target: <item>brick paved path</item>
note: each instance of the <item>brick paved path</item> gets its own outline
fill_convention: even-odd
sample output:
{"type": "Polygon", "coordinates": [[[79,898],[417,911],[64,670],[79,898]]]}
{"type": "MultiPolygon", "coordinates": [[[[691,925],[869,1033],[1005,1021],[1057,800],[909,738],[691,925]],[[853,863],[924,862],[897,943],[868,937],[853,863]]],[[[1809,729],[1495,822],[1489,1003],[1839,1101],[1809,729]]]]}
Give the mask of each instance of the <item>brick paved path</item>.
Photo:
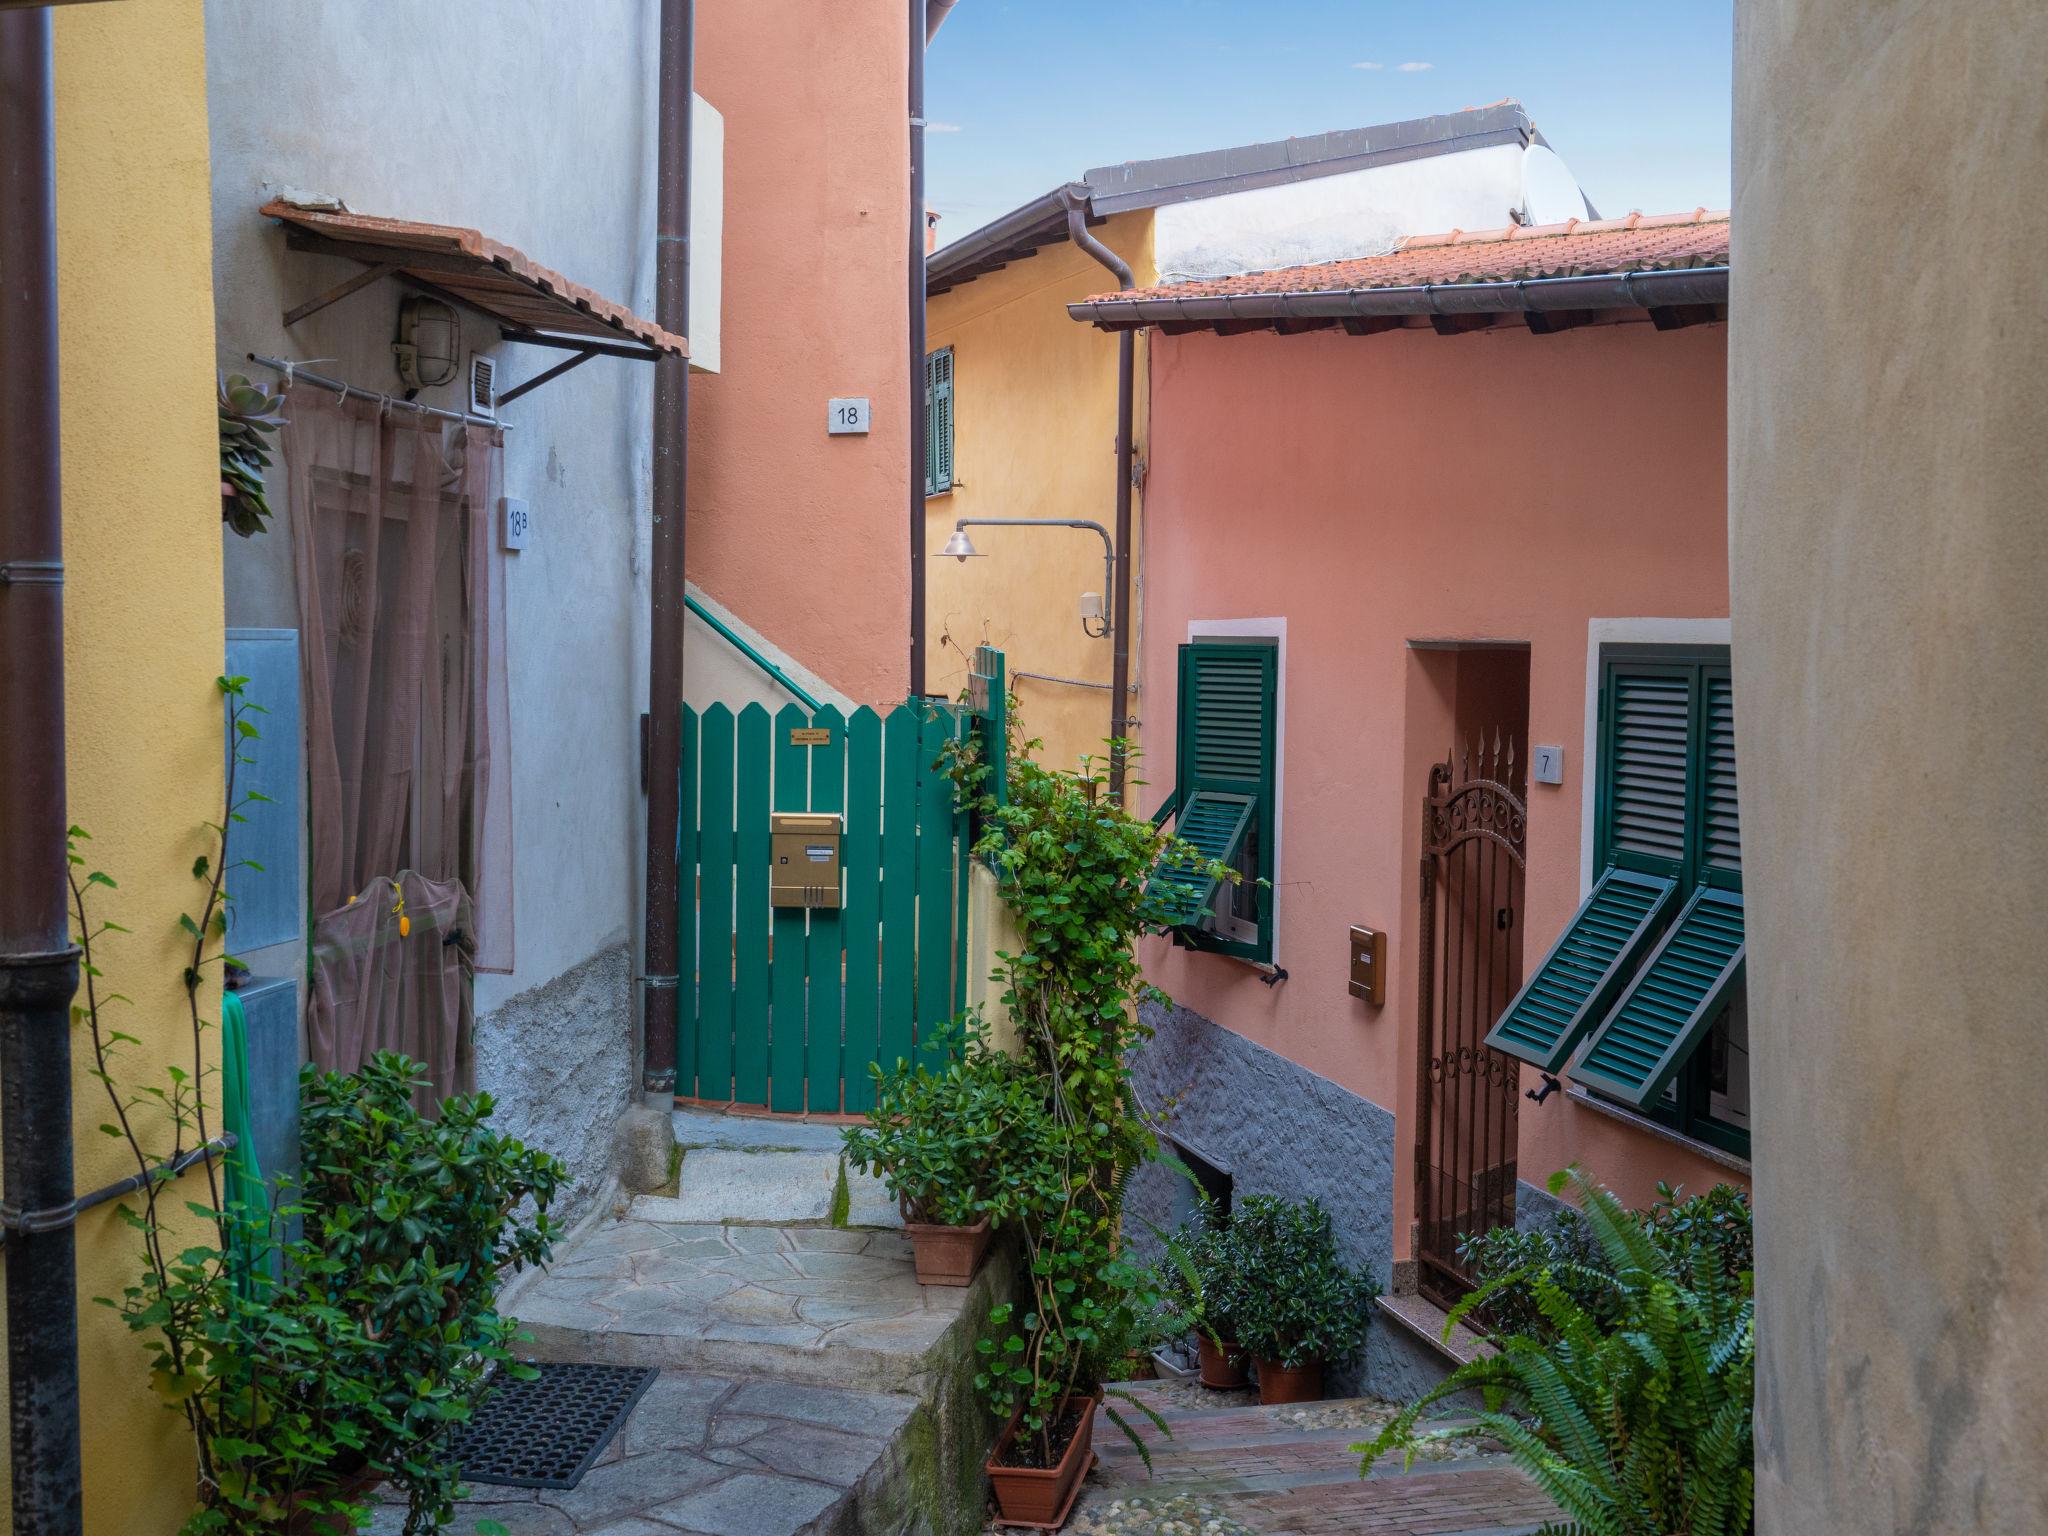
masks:
{"type": "Polygon", "coordinates": [[[1557,1511],[1501,1454],[1478,1454],[1454,1460],[1421,1462],[1404,1474],[1397,1458],[1387,1458],[1363,1481],[1349,1446],[1370,1437],[1392,1412],[1391,1406],[1371,1401],[1293,1409],[1179,1407],[1157,1399],[1175,1434],[1169,1441],[1148,1430],[1154,1465],[1152,1477],[1122,1434],[1104,1419],[1097,1422],[1096,1444],[1101,1460],[1070,1528],[1079,1536],[1330,1536],[1497,1536],[1532,1532],[1557,1511]]]}

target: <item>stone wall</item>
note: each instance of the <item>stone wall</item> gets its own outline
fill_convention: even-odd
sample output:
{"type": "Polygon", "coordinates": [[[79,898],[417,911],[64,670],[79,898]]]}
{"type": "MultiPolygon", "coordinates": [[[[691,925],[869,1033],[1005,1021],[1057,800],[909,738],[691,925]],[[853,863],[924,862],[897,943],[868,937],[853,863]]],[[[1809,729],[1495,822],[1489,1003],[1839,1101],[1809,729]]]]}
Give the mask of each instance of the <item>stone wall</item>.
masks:
{"type": "MultiPolygon", "coordinates": [[[[1168,1112],[1167,1136],[1232,1177],[1234,1195],[1276,1195],[1296,1200],[1318,1197],[1332,1213],[1345,1262],[1363,1267],[1383,1290],[1389,1283],[1392,1250],[1395,1117],[1391,1112],[1185,1008],[1165,1009],[1146,1004],[1141,1014],[1156,1036],[1134,1054],[1132,1068],[1139,1099],[1146,1110],[1168,1112]]],[[[1184,1182],[1177,1173],[1156,1164],[1138,1170],[1127,1195],[1126,1229],[1137,1252],[1157,1252],[1147,1224],[1171,1227],[1184,1182]]],[[[1362,1359],[1330,1378],[1332,1393],[1351,1390],[1370,1379],[1372,1363],[1387,1353],[1375,1344],[1362,1359]]]]}
{"type": "Polygon", "coordinates": [[[568,1165],[573,1180],[550,1213],[566,1228],[604,1195],[613,1167],[614,1125],[629,1103],[634,1063],[631,948],[621,941],[549,981],[516,996],[477,1018],[475,1043],[477,1084],[498,1101],[492,1123],[502,1132],[550,1152],[568,1165]]]}

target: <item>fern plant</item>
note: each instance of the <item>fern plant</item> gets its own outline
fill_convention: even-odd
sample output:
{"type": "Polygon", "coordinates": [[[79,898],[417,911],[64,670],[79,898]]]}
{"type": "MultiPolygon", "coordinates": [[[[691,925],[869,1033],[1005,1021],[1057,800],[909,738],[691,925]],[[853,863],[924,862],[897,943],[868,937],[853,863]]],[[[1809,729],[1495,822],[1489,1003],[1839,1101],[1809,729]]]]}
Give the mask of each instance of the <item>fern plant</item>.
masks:
{"type": "Polygon", "coordinates": [[[1466,1363],[1395,1418],[1374,1442],[1351,1447],[1362,1456],[1361,1477],[1385,1453],[1399,1447],[1409,1462],[1426,1442],[1482,1436],[1496,1438],[1564,1513],[1565,1521],[1544,1528],[1555,1536],[1745,1536],[1753,1530],[1753,1457],[1754,1305],[1749,1271],[1730,1277],[1710,1247],[1696,1247],[1686,1263],[1667,1255],[1613,1196],[1574,1167],[1551,1181],[1554,1192],[1570,1182],[1606,1265],[1559,1274],[1547,1266],[1503,1274],[1452,1309],[1445,1333],[1503,1285],[1526,1284],[1548,1327],[1548,1337],[1508,1336],[1498,1354],[1466,1363]],[[1422,1413],[1447,1398],[1476,1389],[1486,1406],[1474,1418],[1445,1428],[1419,1429],[1422,1413]],[[1584,1286],[1604,1287],[1612,1300],[1605,1321],[1574,1296],[1584,1286]]]}

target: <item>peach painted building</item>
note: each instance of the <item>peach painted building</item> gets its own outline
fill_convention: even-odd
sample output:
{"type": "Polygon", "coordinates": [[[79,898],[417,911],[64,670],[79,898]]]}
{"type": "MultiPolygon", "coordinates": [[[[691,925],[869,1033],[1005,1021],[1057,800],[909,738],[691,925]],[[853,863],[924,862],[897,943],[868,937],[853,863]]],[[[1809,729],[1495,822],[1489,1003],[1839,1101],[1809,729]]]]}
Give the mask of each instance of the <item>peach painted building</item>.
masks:
{"type": "MultiPolygon", "coordinates": [[[[1147,564],[1141,669],[1150,747],[1144,804],[1249,878],[1238,886],[1188,882],[1182,928],[1147,951],[1148,975],[1177,1001],[1138,1060],[1141,1089],[1203,1178],[1245,1191],[1319,1196],[1416,1326],[1460,1290],[1459,1236],[1545,1212],[1548,1175],[1577,1161],[1638,1205],[1664,1180],[1694,1190],[1747,1176],[1747,1038],[1729,673],[1725,412],[1728,218],[1702,213],[1409,238],[1382,256],[1102,295],[1070,306],[1077,321],[1152,328],[1147,564]]],[[[1378,1327],[1365,1369],[1378,1390],[1439,1364],[1399,1326],[1378,1327]]],[[[1135,1196],[1141,1214],[1166,1217],[1171,1180],[1156,1174],[1135,1196]]]]}

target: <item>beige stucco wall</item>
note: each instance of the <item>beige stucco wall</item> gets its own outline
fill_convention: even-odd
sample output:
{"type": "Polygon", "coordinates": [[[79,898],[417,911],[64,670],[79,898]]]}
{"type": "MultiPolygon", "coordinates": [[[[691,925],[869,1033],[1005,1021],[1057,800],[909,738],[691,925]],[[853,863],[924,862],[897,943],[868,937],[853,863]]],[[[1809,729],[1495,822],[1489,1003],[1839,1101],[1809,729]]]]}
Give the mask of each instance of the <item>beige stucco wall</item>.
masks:
{"type": "Polygon", "coordinates": [[[2047,12],[2034,0],[1931,7],[1894,0],[1748,0],[1738,8],[1730,433],[1733,620],[1753,1014],[1772,1021],[1754,1042],[1760,1329],[1759,1493],[1764,1536],[2048,1531],[2048,1352],[2048,1120],[2040,1073],[2048,942],[2048,321],[2040,259],[2048,244],[2047,12]]]}
{"type": "MultiPolygon", "coordinates": [[[[926,318],[929,349],[954,348],[955,487],[926,501],[928,551],[937,554],[960,518],[1085,518],[1115,532],[1117,340],[1068,317],[1066,303],[1116,286],[1112,275],[1076,246],[1064,241],[931,300],[926,318]]],[[[1024,734],[1043,743],[1036,756],[1049,766],[1075,770],[1085,754],[1102,764],[1110,731],[1113,640],[1085,635],[1077,612],[1080,595],[1104,588],[1104,548],[1089,530],[975,528],[969,533],[982,559],[930,559],[927,575],[927,677],[930,690],[954,696],[966,685],[969,654],[984,641],[1004,650],[1024,734]],[[1097,684],[1091,688],[1017,675],[1022,671],[1097,684]]],[[[1112,217],[1094,232],[1132,266],[1138,284],[1152,283],[1151,212],[1147,210],[1112,217]]],[[[1141,461],[1147,452],[1148,341],[1136,343],[1133,451],[1141,461]]],[[[1133,494],[1133,582],[1142,592],[1142,495],[1133,494]]],[[[1130,615],[1135,681],[1139,613],[1130,615]]],[[[1141,721],[1145,711],[1135,695],[1129,713],[1141,721]]]]}

